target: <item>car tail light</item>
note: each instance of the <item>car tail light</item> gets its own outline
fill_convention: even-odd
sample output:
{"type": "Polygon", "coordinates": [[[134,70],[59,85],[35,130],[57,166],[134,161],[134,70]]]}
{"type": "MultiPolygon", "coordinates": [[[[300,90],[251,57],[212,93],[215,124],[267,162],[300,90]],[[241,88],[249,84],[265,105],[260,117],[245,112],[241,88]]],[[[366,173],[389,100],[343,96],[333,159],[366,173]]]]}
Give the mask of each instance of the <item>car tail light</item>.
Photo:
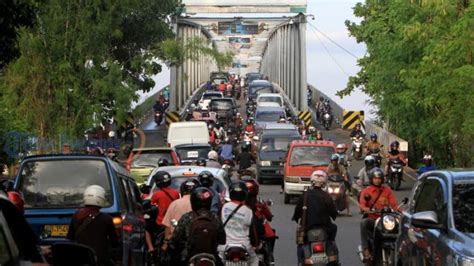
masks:
{"type": "Polygon", "coordinates": [[[324,252],[325,249],[324,242],[318,242],[314,244],[312,248],[314,253],[319,253],[324,252]]]}
{"type": "Polygon", "coordinates": [[[127,171],[130,172],[131,166],[131,164],[127,163],[126,168],[127,171]]]}
{"type": "Polygon", "coordinates": [[[123,222],[121,217],[113,217],[113,223],[118,237],[120,237],[122,233],[123,222]]]}

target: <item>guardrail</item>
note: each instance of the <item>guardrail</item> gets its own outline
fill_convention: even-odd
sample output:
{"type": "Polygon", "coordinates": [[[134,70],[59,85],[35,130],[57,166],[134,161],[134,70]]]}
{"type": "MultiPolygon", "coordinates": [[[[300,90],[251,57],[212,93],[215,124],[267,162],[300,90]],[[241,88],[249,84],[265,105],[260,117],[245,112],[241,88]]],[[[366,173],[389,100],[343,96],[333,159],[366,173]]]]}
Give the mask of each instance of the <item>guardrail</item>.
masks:
{"type": "Polygon", "coordinates": [[[325,99],[329,99],[333,114],[336,119],[335,122],[340,126],[343,120],[343,111],[344,109],[325,94],[313,86],[309,84],[308,85],[308,86],[312,92],[312,99],[311,104],[313,108],[321,96],[325,98],[325,99]]]}
{"type": "Polygon", "coordinates": [[[395,135],[374,124],[374,123],[369,121],[365,121],[366,131],[366,135],[369,136],[373,133],[377,134],[378,138],[378,141],[387,149],[388,149],[391,142],[395,141],[395,140],[400,142],[400,151],[404,152],[408,152],[408,143],[406,140],[402,139],[395,135]]]}
{"type": "Polygon", "coordinates": [[[186,110],[190,108],[191,104],[194,103],[195,100],[199,100],[202,94],[205,90],[205,83],[203,83],[197,88],[193,91],[193,93],[185,103],[183,107],[179,111],[179,115],[180,113],[181,120],[184,120],[184,116],[186,115],[186,110]]]}

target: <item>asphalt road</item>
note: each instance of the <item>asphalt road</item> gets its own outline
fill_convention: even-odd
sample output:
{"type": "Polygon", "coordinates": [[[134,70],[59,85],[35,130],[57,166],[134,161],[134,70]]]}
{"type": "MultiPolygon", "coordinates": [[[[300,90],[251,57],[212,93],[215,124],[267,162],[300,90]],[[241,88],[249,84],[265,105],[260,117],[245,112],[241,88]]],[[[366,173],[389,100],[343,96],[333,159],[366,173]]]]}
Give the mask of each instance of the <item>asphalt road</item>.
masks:
{"type": "MultiPolygon", "coordinates": [[[[276,244],[274,253],[276,265],[297,265],[295,238],[296,224],[291,219],[295,206],[295,200],[290,204],[283,204],[283,195],[279,193],[280,185],[276,183],[272,184],[267,184],[261,185],[260,196],[265,199],[273,199],[274,203],[272,207],[274,218],[272,225],[276,230],[279,237],[276,244]]],[[[355,199],[352,199],[351,204],[352,217],[341,216],[336,219],[338,230],[336,241],[339,249],[341,265],[362,265],[356,252],[360,239],[360,232],[359,225],[361,218],[355,199]]],[[[157,127],[151,118],[143,123],[144,132],[146,137],[145,142],[145,146],[163,146],[166,129],[164,125],[157,127]]],[[[350,146],[349,132],[343,130],[334,126],[332,130],[328,131],[322,130],[324,138],[332,139],[336,144],[341,143],[345,143],[350,146]]],[[[414,183],[413,173],[405,174],[405,182],[403,182],[400,191],[395,192],[399,201],[408,196],[414,183]]],[[[357,173],[363,166],[363,161],[353,161],[350,170],[351,176],[357,173]]],[[[242,109],[246,105],[241,101],[242,109]]]]}

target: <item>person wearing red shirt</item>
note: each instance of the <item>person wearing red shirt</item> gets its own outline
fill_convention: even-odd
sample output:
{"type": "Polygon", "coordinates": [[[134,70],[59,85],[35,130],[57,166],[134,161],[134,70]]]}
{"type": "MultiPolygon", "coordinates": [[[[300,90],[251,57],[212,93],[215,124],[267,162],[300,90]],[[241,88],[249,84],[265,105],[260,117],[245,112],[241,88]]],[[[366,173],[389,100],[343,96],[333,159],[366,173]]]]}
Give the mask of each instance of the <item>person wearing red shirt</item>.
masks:
{"type": "Polygon", "coordinates": [[[220,81],[222,82],[219,84],[219,91],[220,91],[224,94],[226,89],[226,85],[225,85],[224,81],[220,81]]]}
{"type": "Polygon", "coordinates": [[[361,191],[359,202],[359,206],[363,213],[365,213],[360,225],[361,237],[361,242],[363,250],[364,261],[368,262],[371,260],[371,256],[369,248],[369,237],[372,236],[375,224],[375,220],[380,217],[380,213],[368,213],[372,210],[380,210],[387,206],[388,206],[397,211],[399,211],[398,203],[392,190],[388,187],[383,185],[384,175],[383,170],[377,167],[369,171],[369,178],[370,186],[361,191]]]}
{"type": "Polygon", "coordinates": [[[174,189],[170,187],[171,181],[171,177],[169,173],[165,171],[159,171],[154,174],[153,179],[158,189],[153,194],[151,198],[151,202],[158,207],[159,212],[157,217],[156,222],[160,228],[159,227],[159,232],[165,229],[162,223],[164,217],[167,211],[170,204],[175,200],[179,198],[179,192],[174,189]]]}

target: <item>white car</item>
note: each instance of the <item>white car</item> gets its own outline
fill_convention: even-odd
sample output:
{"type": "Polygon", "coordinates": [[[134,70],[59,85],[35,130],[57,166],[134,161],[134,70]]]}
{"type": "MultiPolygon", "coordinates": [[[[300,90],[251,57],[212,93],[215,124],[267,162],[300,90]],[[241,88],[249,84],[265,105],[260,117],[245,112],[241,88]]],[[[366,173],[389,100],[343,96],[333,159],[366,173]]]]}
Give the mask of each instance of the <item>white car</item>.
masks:
{"type": "Polygon", "coordinates": [[[200,100],[198,105],[201,110],[208,110],[208,106],[211,99],[218,98],[222,98],[224,97],[221,91],[207,91],[205,92],[204,92],[200,100]]]}
{"type": "Polygon", "coordinates": [[[284,101],[282,96],[278,93],[262,93],[258,94],[256,102],[257,104],[257,106],[275,106],[284,107],[284,101]]]}

